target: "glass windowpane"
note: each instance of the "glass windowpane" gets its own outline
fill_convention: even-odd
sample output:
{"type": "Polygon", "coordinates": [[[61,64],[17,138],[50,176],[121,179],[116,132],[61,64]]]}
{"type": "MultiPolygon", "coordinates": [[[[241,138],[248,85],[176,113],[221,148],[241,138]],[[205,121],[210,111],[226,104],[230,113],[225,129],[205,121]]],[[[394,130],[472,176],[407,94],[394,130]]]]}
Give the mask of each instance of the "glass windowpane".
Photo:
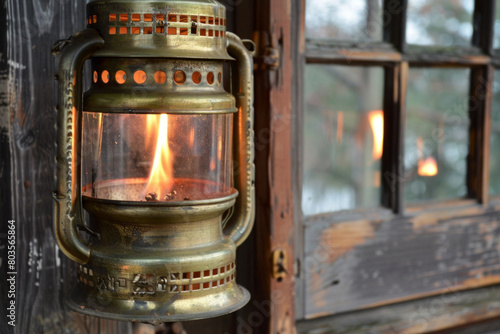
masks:
{"type": "Polygon", "coordinates": [[[496,11],[495,15],[494,32],[494,36],[493,47],[496,48],[500,48],[500,0],[496,0],[496,11]]]}
{"type": "Polygon", "coordinates": [[[500,70],[496,70],[494,74],[493,89],[493,95],[491,117],[490,161],[489,193],[492,195],[500,195],[500,156],[497,149],[500,145],[500,70]]]}
{"type": "Polygon", "coordinates": [[[438,1],[432,0],[409,0],[408,7],[406,36],[407,44],[445,46],[470,46],[473,31],[472,20],[474,4],[474,0],[442,0],[438,1]]]}
{"type": "Polygon", "coordinates": [[[370,40],[382,40],[383,17],[382,12],[382,0],[354,0],[346,1],[336,0],[332,1],[322,0],[306,0],[306,38],[334,39],[351,40],[359,42],[370,40]]]}
{"type": "Polygon", "coordinates": [[[468,111],[469,100],[468,96],[470,69],[418,69],[409,70],[407,97],[407,111],[405,135],[405,198],[406,202],[438,200],[463,197],[467,194],[466,181],[466,160],[468,152],[469,120],[468,111]]]}
{"type": "Polygon", "coordinates": [[[305,94],[303,180],[302,208],[305,215],[310,215],[348,209],[374,207],[380,204],[380,161],[382,154],[383,124],[383,69],[376,67],[362,67],[319,65],[307,65],[305,73],[305,94]]]}

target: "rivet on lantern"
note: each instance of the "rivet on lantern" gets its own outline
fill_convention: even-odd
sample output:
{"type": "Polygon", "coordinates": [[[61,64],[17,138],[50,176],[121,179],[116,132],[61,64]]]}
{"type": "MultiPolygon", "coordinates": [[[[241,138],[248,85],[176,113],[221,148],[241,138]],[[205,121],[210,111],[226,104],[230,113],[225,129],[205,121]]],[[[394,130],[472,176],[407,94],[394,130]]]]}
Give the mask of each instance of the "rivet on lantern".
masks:
{"type": "Polygon", "coordinates": [[[55,229],[58,243],[64,254],[80,264],[77,275],[78,287],[67,297],[67,304],[76,311],[89,315],[119,320],[154,323],[189,320],[219,316],[239,309],[249,301],[249,293],[236,283],[236,248],[248,237],[254,221],[253,100],[252,56],[237,36],[226,32],[226,12],[223,6],[213,0],[167,1],[129,0],[92,0],[87,5],[87,29],[56,45],[52,52],[60,54],[59,65],[58,138],[55,201],[55,229]],[[223,64],[234,59],[238,62],[240,92],[237,97],[226,92],[222,86],[223,64]],[[91,63],[91,87],[82,94],[83,64],[88,58],[91,63]],[[81,236],[79,230],[88,231],[89,239],[81,236]],[[83,218],[84,209],[90,217],[87,222],[83,218]]]}

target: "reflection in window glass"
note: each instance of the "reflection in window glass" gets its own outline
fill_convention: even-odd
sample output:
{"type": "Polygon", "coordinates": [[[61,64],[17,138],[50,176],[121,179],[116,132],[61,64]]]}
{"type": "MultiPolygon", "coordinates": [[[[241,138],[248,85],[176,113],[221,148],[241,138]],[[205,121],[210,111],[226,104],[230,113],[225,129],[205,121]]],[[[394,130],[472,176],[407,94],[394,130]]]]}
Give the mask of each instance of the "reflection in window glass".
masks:
{"type": "Polygon", "coordinates": [[[382,17],[382,0],[356,0],[342,1],[336,0],[332,1],[326,0],[306,0],[306,38],[338,39],[349,40],[360,42],[368,40],[381,40],[383,24],[382,17]]]}
{"type": "Polygon", "coordinates": [[[467,46],[471,45],[472,34],[473,30],[472,23],[474,0],[409,0],[408,8],[406,38],[409,44],[445,46],[457,45],[458,46],[467,46]]]}
{"type": "Polygon", "coordinates": [[[305,77],[304,146],[302,208],[305,215],[315,214],[355,208],[376,207],[380,202],[380,161],[382,154],[383,124],[383,72],[382,68],[366,67],[347,67],[327,65],[306,65],[305,77]]]}
{"type": "Polygon", "coordinates": [[[500,0],[496,0],[496,11],[495,15],[494,32],[494,36],[493,47],[496,48],[500,48],[500,0]]]}
{"type": "Polygon", "coordinates": [[[489,192],[493,195],[500,195],[500,155],[497,153],[500,146],[500,70],[496,70],[494,75],[493,90],[493,96],[491,116],[491,122],[490,163],[490,179],[489,192]]]}
{"type": "Polygon", "coordinates": [[[405,198],[407,202],[411,202],[423,200],[438,200],[462,197],[466,195],[466,159],[468,152],[468,136],[469,124],[468,109],[469,69],[410,69],[409,73],[407,95],[407,111],[405,135],[405,198]]]}

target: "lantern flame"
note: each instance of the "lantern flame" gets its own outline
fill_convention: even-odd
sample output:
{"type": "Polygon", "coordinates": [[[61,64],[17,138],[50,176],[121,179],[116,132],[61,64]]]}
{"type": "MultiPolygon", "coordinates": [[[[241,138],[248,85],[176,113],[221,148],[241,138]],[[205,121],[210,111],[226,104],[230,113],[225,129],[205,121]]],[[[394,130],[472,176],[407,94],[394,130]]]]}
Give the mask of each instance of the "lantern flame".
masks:
{"type": "Polygon", "coordinates": [[[368,116],[373,135],[373,151],[372,155],[374,160],[378,160],[382,157],[383,149],[384,127],[384,120],[383,111],[379,110],[369,112],[368,116]]]}
{"type": "Polygon", "coordinates": [[[146,190],[146,194],[155,193],[157,194],[160,201],[166,193],[170,192],[173,185],[173,161],[168,140],[168,116],[165,114],[160,115],[160,120],[158,128],[158,135],[154,159],[153,165],[146,190]]]}
{"type": "Polygon", "coordinates": [[[424,160],[420,160],[418,166],[418,175],[423,176],[429,177],[434,176],[438,174],[438,167],[436,161],[432,156],[428,157],[424,160]]]}

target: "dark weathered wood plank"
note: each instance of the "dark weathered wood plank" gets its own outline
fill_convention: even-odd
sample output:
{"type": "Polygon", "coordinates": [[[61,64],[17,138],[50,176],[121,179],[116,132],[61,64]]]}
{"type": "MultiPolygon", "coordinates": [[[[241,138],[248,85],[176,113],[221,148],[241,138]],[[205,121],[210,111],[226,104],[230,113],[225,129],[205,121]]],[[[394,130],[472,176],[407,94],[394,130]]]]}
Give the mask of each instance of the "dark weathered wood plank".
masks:
{"type": "Polygon", "coordinates": [[[467,158],[467,177],[468,197],[477,199],[480,203],[487,204],[489,193],[489,166],[491,119],[491,102],[493,86],[493,78],[494,68],[491,66],[483,66],[471,69],[471,83],[470,88],[469,111],[470,126],[469,137],[469,154],[467,158]]]}
{"type": "Polygon", "coordinates": [[[408,71],[408,64],[404,62],[392,67],[385,68],[384,93],[384,128],[386,133],[390,133],[390,136],[385,135],[383,146],[383,153],[381,171],[382,200],[381,201],[383,206],[391,209],[396,213],[402,213],[404,209],[403,199],[404,173],[404,140],[405,118],[405,107],[406,91],[408,71]]]}
{"type": "MultiPolygon", "coordinates": [[[[56,40],[66,38],[84,27],[86,1],[24,1],[6,0],[2,6],[1,21],[5,29],[0,29],[2,53],[1,91],[3,104],[0,111],[2,138],[2,163],[9,168],[2,168],[1,188],[2,192],[2,232],[8,218],[15,219],[17,224],[17,253],[16,308],[17,318],[16,327],[6,327],[4,313],[0,322],[2,333],[124,333],[131,333],[131,324],[88,318],[77,315],[65,307],[63,303],[66,288],[77,279],[74,271],[69,275],[64,274],[72,269],[57,247],[53,235],[52,207],[54,146],[55,141],[54,120],[54,60],[51,54],[51,47],[56,40]]],[[[0,242],[2,264],[5,264],[5,242],[3,237],[0,242]]],[[[5,266],[1,267],[0,286],[4,286],[6,276],[5,266]]],[[[7,300],[2,289],[2,313],[7,300]]]]}
{"type": "Polygon", "coordinates": [[[467,323],[459,326],[450,328],[448,329],[440,330],[432,332],[432,334],[474,334],[483,333],[492,334],[496,334],[500,333],[500,321],[497,316],[491,319],[482,320],[478,322],[467,323]]]}
{"type": "Polygon", "coordinates": [[[377,42],[367,43],[341,42],[326,40],[307,40],[306,45],[306,58],[308,63],[340,64],[345,65],[354,65],[354,66],[375,64],[380,65],[389,64],[401,61],[401,55],[391,44],[377,42]]]}
{"type": "MultiPolygon", "coordinates": [[[[0,329],[7,329],[7,309],[8,305],[6,284],[4,284],[6,277],[6,269],[5,262],[7,243],[8,224],[6,220],[12,219],[11,190],[11,166],[10,161],[11,157],[10,150],[11,142],[9,122],[10,124],[9,110],[8,77],[9,69],[7,55],[7,34],[0,32],[0,219],[0,257],[1,261],[0,266],[0,329]]],[[[0,31],[5,32],[8,26],[6,18],[7,12],[5,6],[0,6],[0,31]]]]}
{"type": "Polygon", "coordinates": [[[315,224],[307,225],[305,233],[305,256],[303,270],[306,281],[306,317],[311,318],[393,303],[397,301],[417,299],[433,294],[438,294],[447,289],[468,289],[487,285],[500,283],[500,261],[498,257],[500,230],[500,214],[497,207],[484,207],[471,201],[466,203],[461,207],[455,205],[451,211],[446,205],[441,209],[409,213],[404,217],[383,218],[379,220],[360,219],[333,223],[317,218],[315,224]]]}
{"type": "Polygon", "coordinates": [[[484,54],[491,55],[493,50],[494,27],[496,11],[496,0],[483,0],[481,1],[474,1],[473,28],[472,45],[480,48],[484,54]]]}
{"type": "Polygon", "coordinates": [[[484,333],[500,329],[499,323],[485,323],[474,326],[474,322],[497,318],[500,316],[500,287],[495,286],[469,291],[465,291],[455,287],[451,283],[440,294],[410,302],[401,303],[337,315],[318,319],[298,322],[297,333],[302,334],[325,334],[348,333],[356,334],[375,333],[454,333],[469,334],[484,333]],[[448,331],[441,331],[447,328],[460,326],[461,325],[468,325],[469,329],[452,329],[448,331]]]}
{"type": "MultiPolygon", "coordinates": [[[[490,144],[491,118],[491,101],[492,97],[494,68],[493,66],[484,66],[471,69],[470,98],[469,104],[470,130],[468,166],[467,181],[469,197],[476,198],[480,203],[488,204],[489,188],[489,166],[490,144]]],[[[481,49],[484,54],[491,55],[493,51],[494,28],[496,11],[496,0],[487,0],[485,1],[475,1],[472,44],[481,49]]]]}
{"type": "Polygon", "coordinates": [[[392,65],[399,62],[408,62],[411,67],[442,67],[465,68],[473,66],[487,65],[495,61],[483,53],[480,47],[449,47],[410,45],[406,46],[404,53],[399,52],[395,47],[390,44],[377,42],[363,43],[342,42],[323,40],[307,40],[306,58],[308,63],[338,64],[347,65],[392,65]]]}
{"type": "Polygon", "coordinates": [[[383,17],[385,21],[383,29],[383,40],[388,43],[392,44],[400,52],[405,52],[406,44],[406,17],[408,4],[408,0],[384,0],[383,9],[383,17]]]}

